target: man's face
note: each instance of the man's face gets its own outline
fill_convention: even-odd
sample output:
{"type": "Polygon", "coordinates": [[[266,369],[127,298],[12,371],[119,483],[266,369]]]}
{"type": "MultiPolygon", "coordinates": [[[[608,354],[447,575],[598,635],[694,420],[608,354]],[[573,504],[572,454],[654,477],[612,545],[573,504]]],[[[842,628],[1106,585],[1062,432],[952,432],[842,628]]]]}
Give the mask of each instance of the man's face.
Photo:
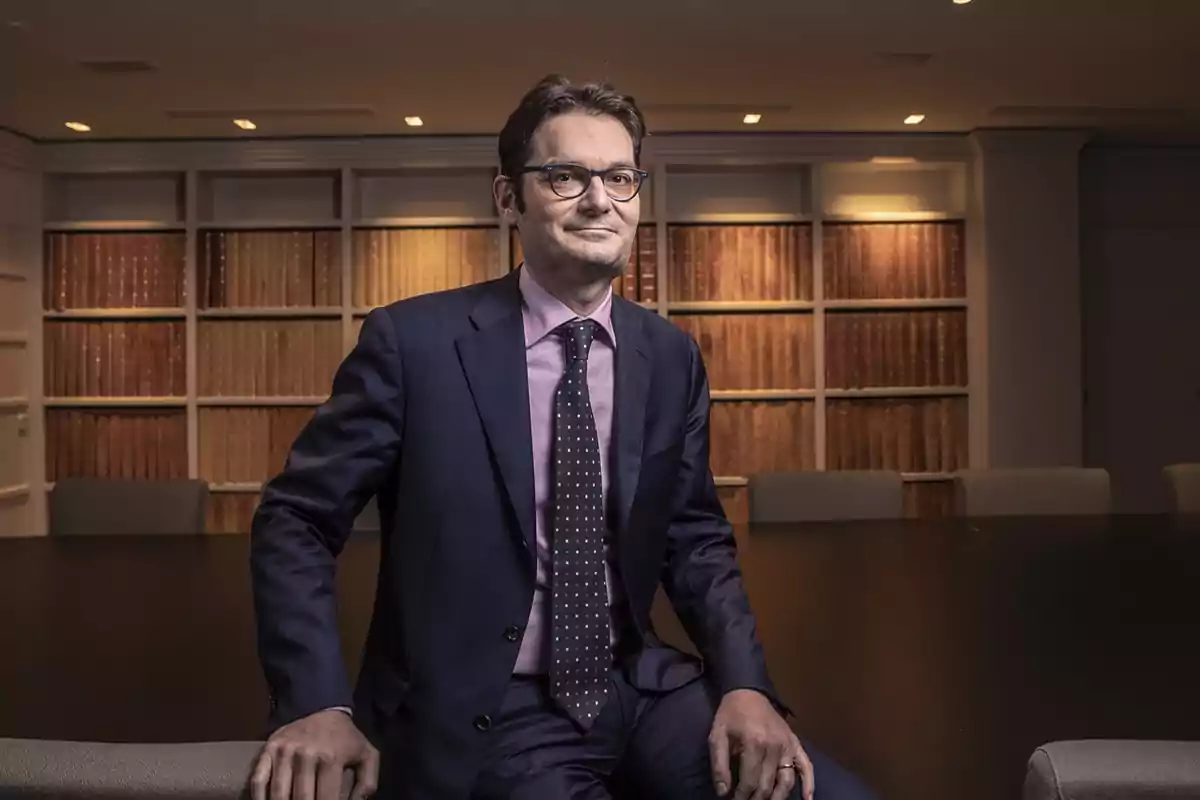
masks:
{"type": "MultiPolygon", "coordinates": [[[[564,169],[549,173],[542,171],[513,177],[523,185],[524,212],[516,211],[522,247],[527,259],[543,274],[554,273],[557,279],[576,286],[622,275],[634,243],[640,212],[640,195],[627,200],[614,199],[610,194],[629,190],[628,175],[614,174],[606,185],[600,176],[583,176],[581,181],[564,169]],[[573,193],[586,184],[586,188],[576,197],[562,197],[573,193]]],[[[635,168],[632,139],[621,123],[612,117],[577,112],[558,115],[543,122],[533,137],[528,165],[572,164],[598,170],[616,167],[635,168]]]]}

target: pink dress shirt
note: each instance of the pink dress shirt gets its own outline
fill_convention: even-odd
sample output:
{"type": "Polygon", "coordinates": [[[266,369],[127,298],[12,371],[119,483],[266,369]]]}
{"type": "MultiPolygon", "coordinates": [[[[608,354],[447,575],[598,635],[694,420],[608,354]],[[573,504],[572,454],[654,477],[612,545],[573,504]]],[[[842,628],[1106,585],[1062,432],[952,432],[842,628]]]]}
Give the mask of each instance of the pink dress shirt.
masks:
{"type": "MultiPolygon", "coordinates": [[[[533,604],[520,647],[514,672],[522,674],[546,674],[549,663],[550,578],[553,542],[549,516],[552,500],[550,489],[553,484],[553,412],[556,389],[565,369],[564,342],[552,331],[562,324],[580,316],[538,284],[528,269],[522,266],[519,277],[525,340],[534,479],[537,554],[537,571],[533,604]]],[[[588,391],[597,429],[605,507],[611,482],[609,456],[614,405],[614,353],[616,338],[611,321],[612,289],[590,317],[602,327],[591,346],[588,359],[588,391]]],[[[620,588],[615,578],[611,527],[606,534],[606,572],[610,610],[614,611],[620,597],[620,588]]],[[[616,613],[610,613],[610,627],[614,644],[617,636],[616,613]]]]}

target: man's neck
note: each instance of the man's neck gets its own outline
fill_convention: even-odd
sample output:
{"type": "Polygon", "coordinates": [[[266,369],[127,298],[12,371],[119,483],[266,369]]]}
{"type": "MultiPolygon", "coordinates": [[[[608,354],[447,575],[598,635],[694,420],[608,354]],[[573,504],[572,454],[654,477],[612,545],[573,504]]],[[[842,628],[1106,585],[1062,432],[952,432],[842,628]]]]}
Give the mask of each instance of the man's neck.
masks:
{"type": "Polygon", "coordinates": [[[523,266],[544,290],[556,298],[581,317],[586,317],[597,309],[603,302],[610,287],[610,281],[601,281],[580,285],[564,285],[553,276],[544,274],[535,268],[531,269],[527,261],[523,266]]]}

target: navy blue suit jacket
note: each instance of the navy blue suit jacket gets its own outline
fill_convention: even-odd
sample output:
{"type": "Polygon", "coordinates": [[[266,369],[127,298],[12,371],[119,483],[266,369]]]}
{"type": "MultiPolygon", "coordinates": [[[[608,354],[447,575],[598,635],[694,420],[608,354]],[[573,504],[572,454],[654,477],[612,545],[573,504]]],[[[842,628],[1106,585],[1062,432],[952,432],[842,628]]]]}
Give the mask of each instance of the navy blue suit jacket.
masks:
{"type": "MultiPolygon", "coordinates": [[[[533,477],[524,338],[516,271],[497,280],[409,299],[370,312],[356,346],[337,370],[330,396],[298,436],[281,473],[265,486],[252,528],[251,565],[260,657],[270,691],[272,727],[331,706],[353,706],[356,722],[382,751],[381,795],[389,774],[403,782],[399,797],[466,798],[491,720],[503,699],[535,588],[535,537],[533,477]],[[335,604],[335,563],[360,509],[377,495],[382,531],[378,593],[356,686],[352,687],[341,653],[335,604]]],[[[738,570],[733,533],[719,502],[709,467],[709,392],[702,356],[694,340],[661,316],[615,296],[611,315],[617,337],[610,509],[631,624],[623,664],[632,684],[646,690],[670,690],[704,674],[720,693],[743,687],[761,690],[778,705],[738,570]],[[663,645],[651,627],[650,610],[660,581],[703,660],[663,645]]]]}

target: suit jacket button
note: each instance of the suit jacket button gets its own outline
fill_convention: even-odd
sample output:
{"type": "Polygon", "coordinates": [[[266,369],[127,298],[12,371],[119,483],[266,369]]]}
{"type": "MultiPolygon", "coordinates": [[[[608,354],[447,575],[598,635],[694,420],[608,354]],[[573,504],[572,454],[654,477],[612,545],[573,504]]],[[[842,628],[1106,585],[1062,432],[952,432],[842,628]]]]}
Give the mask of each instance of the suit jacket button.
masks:
{"type": "Polygon", "coordinates": [[[475,728],[481,731],[486,731],[490,729],[492,720],[489,715],[481,715],[475,718],[474,723],[475,728]]]}
{"type": "Polygon", "coordinates": [[[514,625],[509,625],[505,631],[505,638],[512,643],[518,641],[520,634],[520,629],[514,625]]]}

